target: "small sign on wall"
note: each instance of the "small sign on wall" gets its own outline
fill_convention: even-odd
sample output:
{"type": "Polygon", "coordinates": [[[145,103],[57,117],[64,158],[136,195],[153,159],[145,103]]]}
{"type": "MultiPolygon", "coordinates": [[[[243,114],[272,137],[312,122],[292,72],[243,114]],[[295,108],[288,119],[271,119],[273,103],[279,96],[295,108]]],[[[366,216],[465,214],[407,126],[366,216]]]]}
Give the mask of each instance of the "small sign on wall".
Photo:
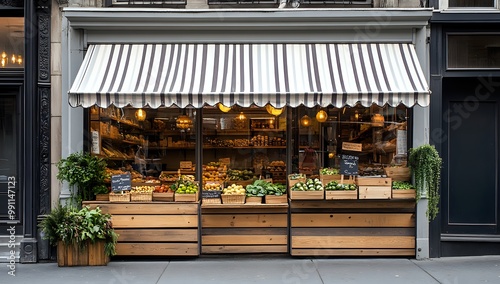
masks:
{"type": "Polygon", "coordinates": [[[362,145],[361,143],[357,143],[343,142],[342,145],[342,150],[350,151],[354,151],[361,152],[362,150],[362,145]]]}

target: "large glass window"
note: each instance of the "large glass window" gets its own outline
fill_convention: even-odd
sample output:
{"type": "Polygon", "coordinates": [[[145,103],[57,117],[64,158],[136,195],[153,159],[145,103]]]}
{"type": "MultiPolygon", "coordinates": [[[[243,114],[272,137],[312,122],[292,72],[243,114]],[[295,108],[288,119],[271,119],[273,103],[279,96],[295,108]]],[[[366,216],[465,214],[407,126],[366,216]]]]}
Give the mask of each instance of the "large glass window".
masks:
{"type": "MultiPolygon", "coordinates": [[[[0,94],[0,177],[0,204],[2,204],[0,211],[0,220],[8,219],[8,208],[7,204],[13,200],[19,200],[19,177],[17,173],[17,146],[19,142],[17,138],[17,133],[18,129],[16,95],[10,95],[0,94]]],[[[16,218],[20,218],[20,207],[13,204],[16,209],[16,218]]]]}
{"type": "Polygon", "coordinates": [[[360,106],[339,108],[309,108],[301,107],[294,110],[295,121],[293,131],[295,144],[292,158],[293,172],[297,172],[312,175],[318,174],[321,168],[340,168],[340,161],[342,153],[359,157],[359,169],[360,175],[384,175],[383,167],[392,164],[406,164],[407,155],[407,127],[410,110],[404,106],[392,107],[387,106],[381,107],[375,105],[371,107],[360,106]]]}
{"type": "Polygon", "coordinates": [[[3,68],[17,68],[24,67],[24,19],[16,17],[0,17],[0,70],[3,68]]]}
{"type": "Polygon", "coordinates": [[[500,34],[494,35],[448,35],[448,68],[500,68],[500,34]]]}

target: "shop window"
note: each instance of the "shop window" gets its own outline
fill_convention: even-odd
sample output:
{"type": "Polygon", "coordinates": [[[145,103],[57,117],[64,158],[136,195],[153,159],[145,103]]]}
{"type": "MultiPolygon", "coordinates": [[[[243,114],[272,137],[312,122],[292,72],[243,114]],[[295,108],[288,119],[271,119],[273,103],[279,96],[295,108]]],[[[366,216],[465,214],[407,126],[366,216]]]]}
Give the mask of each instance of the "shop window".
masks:
{"type": "Polygon", "coordinates": [[[153,109],[149,108],[119,108],[113,107],[105,108],[91,107],[90,112],[90,132],[91,142],[90,149],[92,154],[105,158],[110,169],[132,172],[132,182],[143,182],[157,179],[162,171],[178,173],[181,161],[193,161],[192,166],[185,170],[186,174],[194,174],[195,146],[196,137],[195,130],[196,111],[194,109],[164,108],[153,109]]]}
{"type": "Polygon", "coordinates": [[[450,8],[467,7],[495,7],[495,0],[449,0],[449,6],[450,8]]]}
{"type": "Polygon", "coordinates": [[[273,178],[273,182],[286,183],[286,138],[287,117],[286,108],[276,109],[271,106],[242,108],[235,106],[228,108],[220,104],[215,107],[204,107],[203,112],[203,158],[204,168],[209,165],[209,171],[204,171],[203,175],[204,181],[240,181],[256,177],[267,178],[273,178]],[[210,165],[214,165],[219,169],[217,170],[210,165]]]}
{"type": "Polygon", "coordinates": [[[447,64],[449,69],[458,68],[500,68],[500,34],[495,35],[448,35],[448,49],[447,64]]]}
{"type": "Polygon", "coordinates": [[[293,148],[292,171],[309,175],[317,175],[321,168],[340,168],[340,161],[342,153],[359,157],[359,163],[360,175],[384,175],[383,167],[392,164],[406,164],[407,144],[407,128],[410,109],[403,106],[393,107],[382,107],[374,106],[370,107],[354,106],[356,107],[332,108],[309,108],[301,107],[295,110],[294,116],[298,122],[294,124],[293,133],[294,137],[293,141],[297,141],[293,148]],[[326,119],[318,115],[320,111],[324,111],[327,115],[326,119]]]}
{"type": "Polygon", "coordinates": [[[20,17],[0,17],[0,70],[6,68],[24,68],[24,19],[20,17]]]}
{"type": "MultiPolygon", "coordinates": [[[[3,204],[10,204],[14,198],[18,203],[20,198],[19,191],[19,185],[15,186],[19,181],[17,157],[19,142],[17,138],[18,128],[16,95],[5,94],[5,92],[0,93],[0,178],[0,202],[3,204]]],[[[7,206],[0,209],[0,221],[8,219],[9,215],[7,206]]],[[[15,205],[16,216],[20,217],[20,207],[15,205]]]]}

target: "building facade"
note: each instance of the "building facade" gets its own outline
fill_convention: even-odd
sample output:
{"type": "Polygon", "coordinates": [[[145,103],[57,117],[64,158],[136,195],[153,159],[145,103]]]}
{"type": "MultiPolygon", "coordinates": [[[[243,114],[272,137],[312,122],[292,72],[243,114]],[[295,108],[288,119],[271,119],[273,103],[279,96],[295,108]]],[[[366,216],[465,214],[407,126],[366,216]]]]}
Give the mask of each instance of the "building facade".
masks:
{"type": "Polygon", "coordinates": [[[0,35],[2,44],[0,74],[0,137],[1,141],[0,158],[0,198],[2,205],[0,212],[0,261],[5,262],[19,261],[24,262],[36,262],[40,256],[48,257],[48,246],[40,245],[40,237],[37,233],[37,218],[50,211],[50,130],[51,84],[50,71],[50,11],[51,3],[46,1],[0,1],[0,20],[1,24],[0,35]]]}
{"type": "Polygon", "coordinates": [[[499,27],[500,22],[499,1],[434,1],[430,3],[435,9],[431,22],[431,90],[431,133],[430,140],[442,154],[444,162],[441,191],[441,214],[431,226],[431,257],[470,255],[497,254],[500,252],[499,206],[500,202],[498,183],[498,124],[497,120],[499,85],[500,80],[498,47],[500,42],[499,27]]]}

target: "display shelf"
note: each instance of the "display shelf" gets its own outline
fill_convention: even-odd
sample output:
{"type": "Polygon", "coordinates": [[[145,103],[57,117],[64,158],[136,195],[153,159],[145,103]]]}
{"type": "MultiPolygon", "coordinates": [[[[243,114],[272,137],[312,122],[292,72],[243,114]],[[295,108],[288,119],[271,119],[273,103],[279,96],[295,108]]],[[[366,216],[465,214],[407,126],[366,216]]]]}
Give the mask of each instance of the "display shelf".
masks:
{"type": "Polygon", "coordinates": [[[117,143],[122,143],[134,145],[140,145],[144,143],[140,141],[134,141],[126,140],[118,138],[111,137],[103,135],[101,137],[102,139],[111,141],[117,143]]]}

